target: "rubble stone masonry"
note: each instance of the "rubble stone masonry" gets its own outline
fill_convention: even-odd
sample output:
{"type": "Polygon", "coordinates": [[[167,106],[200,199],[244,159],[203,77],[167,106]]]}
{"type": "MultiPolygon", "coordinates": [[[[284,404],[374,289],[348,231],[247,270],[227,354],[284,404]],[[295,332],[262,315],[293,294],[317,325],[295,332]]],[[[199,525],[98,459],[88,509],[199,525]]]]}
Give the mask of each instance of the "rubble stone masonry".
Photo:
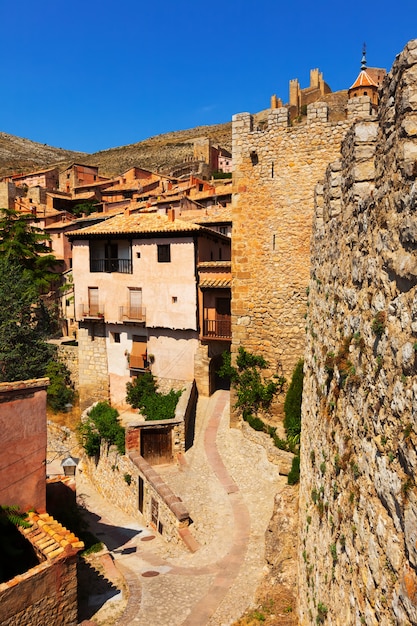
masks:
{"type": "MultiPolygon", "coordinates": [[[[299,609],[301,624],[360,625],[417,624],[417,494],[415,480],[417,465],[417,147],[417,39],[398,56],[382,87],[378,117],[355,121],[342,144],[342,158],[329,166],[323,184],[317,185],[312,247],[312,263],[309,297],[303,402],[300,501],[299,609]]],[[[294,287],[293,310],[301,310],[301,301],[294,287]]],[[[235,319],[244,314],[236,297],[235,319]]],[[[288,180],[286,189],[290,198],[296,193],[288,180]]],[[[299,348],[288,331],[290,349],[299,348]]],[[[235,245],[241,258],[243,251],[238,237],[235,245]]],[[[293,232],[292,247],[301,251],[293,232]]],[[[297,254],[292,265],[298,270],[300,258],[297,254]]],[[[251,222],[258,212],[258,205],[252,209],[251,222]]],[[[265,254],[267,241],[262,241],[261,252],[265,254]]],[[[274,229],[266,222],[267,232],[274,229]]],[[[252,330],[253,321],[245,330],[252,330]]]]}
{"type": "Polygon", "coordinates": [[[248,351],[263,355],[271,365],[271,374],[280,369],[288,380],[296,363],[303,355],[305,343],[306,288],[309,280],[310,246],[315,184],[322,178],[329,160],[339,158],[341,141],[350,125],[349,121],[328,122],[328,104],[317,102],[308,106],[308,115],[302,122],[289,125],[287,108],[270,109],[267,127],[254,130],[252,116],[247,113],[236,114],[233,119],[234,198],[233,204],[232,269],[232,354],[242,345],[248,351]]]}

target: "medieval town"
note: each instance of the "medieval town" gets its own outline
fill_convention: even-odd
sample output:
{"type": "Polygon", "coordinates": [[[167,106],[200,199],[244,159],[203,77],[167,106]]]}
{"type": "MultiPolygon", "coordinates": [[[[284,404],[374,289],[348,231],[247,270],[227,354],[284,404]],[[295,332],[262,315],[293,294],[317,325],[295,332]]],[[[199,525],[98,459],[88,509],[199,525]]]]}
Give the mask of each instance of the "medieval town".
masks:
{"type": "Polygon", "coordinates": [[[311,69],[308,87],[290,79],[287,97],[266,94],[265,111],[235,114],[223,141],[199,133],[182,141],[176,157],[149,170],[132,161],[126,169],[107,169],[90,158],[55,156],[43,167],[11,167],[0,179],[0,421],[1,453],[0,622],[3,626],[256,626],[417,624],[417,419],[417,82],[417,43],[414,39],[397,55],[392,68],[368,67],[365,48],[357,73],[345,90],[333,92],[319,69],[311,69]]]}

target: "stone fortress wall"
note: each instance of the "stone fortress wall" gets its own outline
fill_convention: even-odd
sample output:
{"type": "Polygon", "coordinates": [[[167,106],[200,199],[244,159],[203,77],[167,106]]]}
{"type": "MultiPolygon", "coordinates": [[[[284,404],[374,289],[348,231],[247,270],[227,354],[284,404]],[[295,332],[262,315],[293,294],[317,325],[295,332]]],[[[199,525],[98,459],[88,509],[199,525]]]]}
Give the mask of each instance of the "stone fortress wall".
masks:
{"type": "MultiPolygon", "coordinates": [[[[417,39],[398,56],[382,87],[378,116],[355,121],[343,141],[341,159],[330,164],[323,182],[316,189],[307,329],[301,463],[300,508],[299,608],[301,625],[323,623],[338,625],[417,624],[417,495],[415,483],[417,464],[417,179],[417,39]]],[[[301,307],[300,299],[292,298],[293,310],[301,307]]],[[[299,348],[289,333],[290,347],[299,348]]],[[[288,277],[281,271],[278,285],[288,277]]],[[[253,320],[244,330],[252,332],[253,320]]],[[[239,320],[236,306],[235,325],[239,320]]]]}
{"type": "Polygon", "coordinates": [[[286,106],[269,110],[267,126],[261,130],[254,128],[252,116],[246,112],[233,117],[233,141],[234,183],[232,253],[232,354],[241,346],[249,351],[263,355],[270,362],[271,374],[280,369],[289,380],[294,366],[304,353],[305,335],[306,289],[309,279],[311,226],[312,222],[315,184],[323,177],[329,160],[339,158],[341,141],[351,123],[347,120],[329,122],[329,106],[321,101],[309,105],[304,123],[289,124],[289,111],[286,106]]]}

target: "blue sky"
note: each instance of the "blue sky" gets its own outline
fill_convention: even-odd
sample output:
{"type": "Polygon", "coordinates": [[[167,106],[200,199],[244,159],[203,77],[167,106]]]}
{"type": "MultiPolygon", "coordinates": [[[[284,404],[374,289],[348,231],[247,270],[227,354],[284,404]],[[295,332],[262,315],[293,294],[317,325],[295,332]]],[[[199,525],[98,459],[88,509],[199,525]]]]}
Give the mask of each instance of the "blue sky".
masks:
{"type": "Polygon", "coordinates": [[[417,38],[417,0],[402,0],[396,5],[389,1],[336,3],[327,1],[231,0],[211,4],[197,0],[154,0],[150,2],[138,0],[0,0],[3,31],[0,40],[0,70],[2,97],[0,112],[0,131],[63,148],[91,152],[136,142],[161,133],[204,125],[230,121],[233,114],[245,111],[255,112],[268,108],[272,93],[288,101],[288,79],[298,78],[302,87],[308,86],[310,68],[318,67],[333,91],[350,87],[359,72],[362,44],[366,41],[368,65],[390,69],[395,58],[409,40],[417,38]]]}

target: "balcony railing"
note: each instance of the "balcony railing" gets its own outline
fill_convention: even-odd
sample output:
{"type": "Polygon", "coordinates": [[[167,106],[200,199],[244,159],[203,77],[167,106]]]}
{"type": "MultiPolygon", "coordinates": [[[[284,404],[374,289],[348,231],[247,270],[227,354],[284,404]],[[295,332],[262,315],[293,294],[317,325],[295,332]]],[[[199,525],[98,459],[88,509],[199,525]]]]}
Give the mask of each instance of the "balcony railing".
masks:
{"type": "Polygon", "coordinates": [[[231,339],[231,317],[219,320],[204,319],[203,324],[203,336],[206,338],[212,338],[231,339]]]}
{"type": "Polygon", "coordinates": [[[104,320],[104,306],[99,304],[97,305],[80,304],[78,308],[78,316],[80,320],[88,319],[97,320],[104,320]]]}
{"type": "Polygon", "coordinates": [[[142,322],[146,321],[146,307],[130,306],[120,306],[119,309],[119,320],[122,321],[142,322]]]}
{"type": "Polygon", "coordinates": [[[132,262],[130,259],[110,258],[105,259],[90,259],[90,272],[96,272],[111,273],[113,272],[129,274],[132,273],[132,262]]]}

